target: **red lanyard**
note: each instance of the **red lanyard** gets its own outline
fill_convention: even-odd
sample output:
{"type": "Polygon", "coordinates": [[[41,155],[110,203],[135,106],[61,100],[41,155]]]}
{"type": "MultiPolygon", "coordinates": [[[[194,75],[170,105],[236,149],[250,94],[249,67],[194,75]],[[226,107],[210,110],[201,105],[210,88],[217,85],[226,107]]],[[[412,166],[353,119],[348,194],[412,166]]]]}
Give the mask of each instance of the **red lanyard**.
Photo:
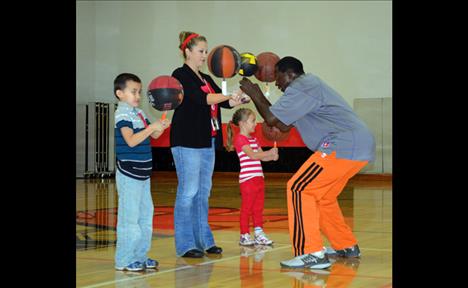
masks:
{"type": "Polygon", "coordinates": [[[211,86],[204,78],[203,81],[206,84],[203,86],[201,86],[201,90],[206,93],[215,93],[214,89],[211,86]]]}
{"type": "MultiPolygon", "coordinates": [[[[211,86],[207,81],[203,79],[203,82],[206,84],[200,88],[202,89],[201,90],[206,93],[215,93],[214,89],[211,86]]],[[[217,108],[217,104],[212,104],[211,107],[211,113],[212,117],[217,119],[217,114],[218,110],[217,108]]]]}
{"type": "MultiPolygon", "coordinates": [[[[212,124],[212,131],[211,135],[214,136],[218,135],[217,134],[217,130],[219,130],[218,117],[218,104],[212,104],[211,107],[211,114],[212,120],[211,118],[212,124]]],[[[214,89],[211,86],[204,78],[203,81],[206,84],[203,86],[201,86],[201,90],[206,93],[215,93],[214,89]]]]}
{"type": "Polygon", "coordinates": [[[147,126],[148,128],[148,125],[143,116],[140,111],[139,113],[138,111],[138,115],[143,122],[146,129],[147,126]]]}

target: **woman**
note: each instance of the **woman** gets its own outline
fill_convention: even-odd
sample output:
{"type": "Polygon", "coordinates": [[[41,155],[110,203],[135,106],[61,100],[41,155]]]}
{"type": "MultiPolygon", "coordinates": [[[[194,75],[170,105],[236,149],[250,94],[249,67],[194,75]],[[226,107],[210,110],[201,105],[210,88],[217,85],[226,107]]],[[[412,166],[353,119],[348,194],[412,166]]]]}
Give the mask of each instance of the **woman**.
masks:
{"type": "Polygon", "coordinates": [[[193,32],[183,32],[179,34],[180,44],[179,48],[182,52],[185,60],[183,66],[178,68],[171,75],[178,79],[184,88],[184,99],[174,112],[170,134],[171,149],[176,167],[178,182],[177,193],[174,211],[175,241],[177,256],[197,258],[203,257],[207,253],[222,254],[222,248],[215,245],[214,239],[208,221],[208,201],[212,184],[212,176],[215,160],[215,149],[221,147],[223,143],[220,107],[229,108],[242,104],[241,99],[242,91],[238,90],[232,95],[223,95],[220,89],[208,74],[201,73],[200,69],[207,59],[208,51],[206,38],[193,32]]]}

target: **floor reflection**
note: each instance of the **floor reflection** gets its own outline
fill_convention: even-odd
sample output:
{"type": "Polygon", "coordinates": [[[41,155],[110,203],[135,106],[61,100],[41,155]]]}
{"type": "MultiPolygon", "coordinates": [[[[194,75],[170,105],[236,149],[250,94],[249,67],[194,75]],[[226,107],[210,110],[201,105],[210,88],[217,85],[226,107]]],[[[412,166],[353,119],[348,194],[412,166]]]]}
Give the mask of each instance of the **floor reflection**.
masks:
{"type": "Polygon", "coordinates": [[[240,276],[241,287],[264,287],[263,274],[263,259],[266,252],[272,249],[272,246],[264,245],[257,245],[253,246],[240,246],[239,272],[240,276]]]}
{"type": "Polygon", "coordinates": [[[195,284],[202,286],[207,285],[207,288],[210,280],[213,269],[213,263],[208,262],[211,261],[208,257],[200,258],[190,258],[178,257],[176,261],[176,269],[174,275],[175,288],[182,288],[191,287],[195,284]]]}
{"type": "Polygon", "coordinates": [[[146,277],[140,277],[143,275],[148,275],[148,276],[157,272],[157,270],[151,269],[148,270],[140,272],[124,271],[115,271],[115,288],[147,288],[151,287],[148,283],[146,279],[146,277]]]}

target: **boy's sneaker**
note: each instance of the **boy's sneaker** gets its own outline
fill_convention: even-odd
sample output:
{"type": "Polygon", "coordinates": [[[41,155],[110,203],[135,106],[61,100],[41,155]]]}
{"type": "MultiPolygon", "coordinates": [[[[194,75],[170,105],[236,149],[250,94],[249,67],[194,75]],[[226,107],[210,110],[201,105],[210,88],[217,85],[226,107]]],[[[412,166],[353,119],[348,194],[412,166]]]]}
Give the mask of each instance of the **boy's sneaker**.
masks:
{"type": "Polygon", "coordinates": [[[360,257],[360,250],[358,245],[357,244],[351,247],[341,250],[336,250],[336,254],[339,256],[349,258],[356,258],[360,257]]]}
{"type": "Polygon", "coordinates": [[[255,243],[250,236],[250,234],[249,233],[245,233],[240,236],[240,239],[239,244],[243,246],[250,246],[255,244],[255,243]]]}
{"type": "Polygon", "coordinates": [[[323,257],[319,257],[312,254],[305,254],[296,257],[290,260],[288,260],[280,262],[281,266],[287,268],[304,268],[319,269],[323,269],[327,268],[331,266],[331,264],[326,254],[323,255],[323,257]]]}
{"type": "Polygon", "coordinates": [[[267,238],[265,234],[265,233],[261,232],[263,233],[255,234],[254,238],[255,242],[255,244],[260,245],[270,245],[274,242],[273,241],[267,238]]]}
{"type": "Polygon", "coordinates": [[[115,269],[119,271],[141,271],[145,268],[144,267],[143,263],[137,261],[133,263],[132,263],[125,267],[117,267],[116,265],[115,269]]]}
{"type": "Polygon", "coordinates": [[[155,260],[150,258],[147,258],[147,259],[144,263],[145,268],[150,269],[155,269],[157,268],[159,264],[158,261],[155,260]]]}

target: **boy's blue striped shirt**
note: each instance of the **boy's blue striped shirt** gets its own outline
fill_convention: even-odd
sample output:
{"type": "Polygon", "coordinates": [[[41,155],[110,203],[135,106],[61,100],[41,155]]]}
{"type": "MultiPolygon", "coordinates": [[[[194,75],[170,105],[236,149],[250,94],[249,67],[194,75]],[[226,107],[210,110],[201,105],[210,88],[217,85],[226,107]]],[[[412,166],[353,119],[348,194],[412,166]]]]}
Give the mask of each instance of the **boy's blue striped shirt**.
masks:
{"type": "Polygon", "coordinates": [[[140,180],[146,180],[151,176],[152,168],[152,152],[149,137],[134,147],[130,147],[125,141],[122,135],[121,130],[122,127],[128,127],[132,129],[133,133],[137,133],[145,129],[145,125],[137,113],[141,113],[148,124],[150,123],[145,114],[141,109],[130,106],[128,103],[120,101],[115,114],[115,143],[117,163],[117,169],[123,174],[129,177],[140,180]]]}

